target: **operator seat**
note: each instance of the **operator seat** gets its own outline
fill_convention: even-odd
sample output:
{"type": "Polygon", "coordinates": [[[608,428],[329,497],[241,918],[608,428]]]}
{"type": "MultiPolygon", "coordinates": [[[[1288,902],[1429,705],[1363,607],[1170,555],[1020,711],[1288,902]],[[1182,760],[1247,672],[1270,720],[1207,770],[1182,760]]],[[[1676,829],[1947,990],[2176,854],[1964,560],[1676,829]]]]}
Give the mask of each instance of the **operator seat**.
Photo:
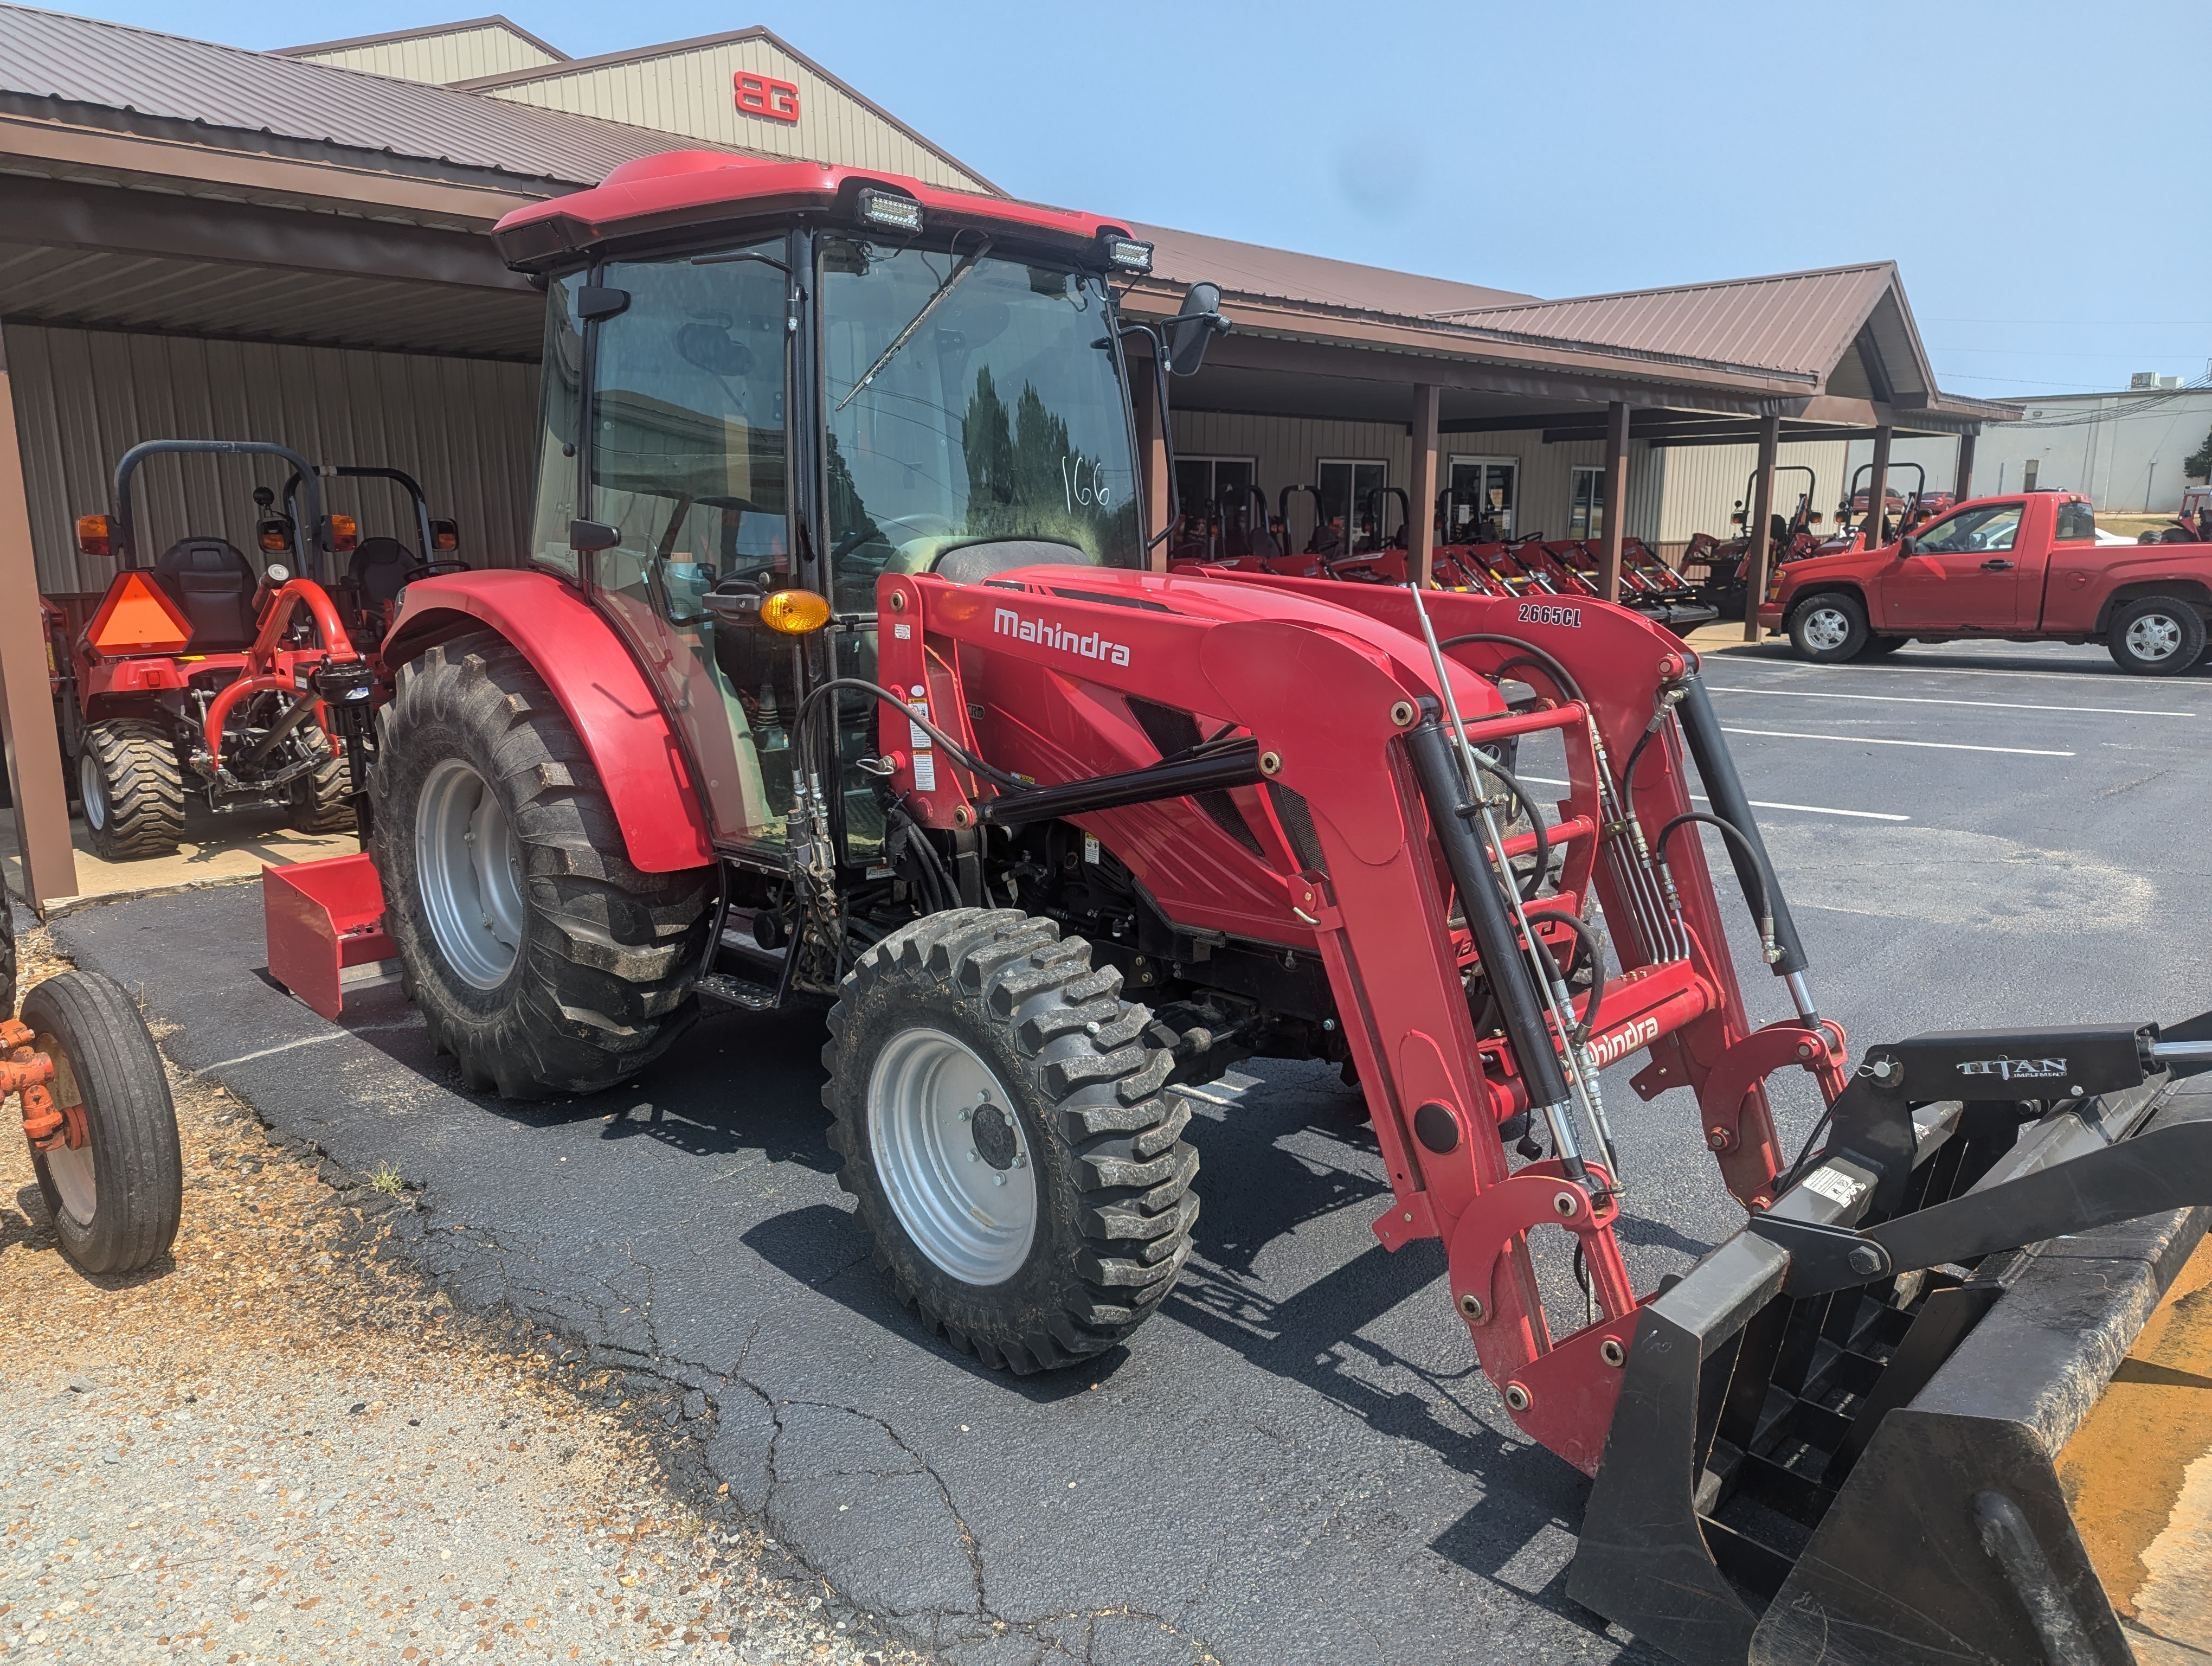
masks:
{"type": "Polygon", "coordinates": [[[244,554],[222,538],[188,537],[170,546],[155,562],[155,579],[178,605],[192,629],[188,650],[195,654],[235,652],[251,646],[257,630],[252,605],[259,578],[244,554]]]}
{"type": "Polygon", "coordinates": [[[349,567],[349,578],[358,596],[361,611],[363,617],[380,619],[386,603],[395,603],[420,564],[413,552],[396,538],[379,536],[363,540],[354,551],[349,567]]]}

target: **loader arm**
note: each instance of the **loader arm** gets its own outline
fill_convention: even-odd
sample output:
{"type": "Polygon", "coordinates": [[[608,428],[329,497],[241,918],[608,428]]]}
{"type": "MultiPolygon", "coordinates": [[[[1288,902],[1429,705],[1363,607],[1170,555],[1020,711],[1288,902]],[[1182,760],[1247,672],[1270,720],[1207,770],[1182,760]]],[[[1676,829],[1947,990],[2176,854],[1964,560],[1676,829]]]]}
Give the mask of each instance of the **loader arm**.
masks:
{"type": "MultiPolygon", "coordinates": [[[[1166,576],[1059,566],[963,586],[932,576],[886,575],[879,588],[879,675],[967,753],[1037,787],[1038,808],[956,766],[921,727],[887,714],[879,731],[889,787],[919,823],[952,832],[1030,820],[1049,806],[1111,850],[1179,935],[1175,971],[1203,981],[1203,944],[1224,939],[1318,963],[1370,1110],[1395,1200],[1374,1229],[1387,1248],[1434,1236],[1447,1246],[1453,1296],[1487,1371],[1524,1430],[1587,1471],[1597,1465],[1638,1305],[1614,1234],[1620,1188],[1595,1098],[1597,1071],[1638,1048],[1655,1054],[1639,1091],[1717,1084],[1727,1101],[1700,1117],[1739,1196],[1761,1198],[1781,1165],[1759,1081],[1784,1063],[1816,1068],[1839,1085],[1840,1034],[1804,1018],[1757,1031],[1746,1016],[1695,830],[1656,860],[1636,826],[1668,824],[1692,808],[1665,694],[1692,672],[1679,644],[1638,615],[1594,603],[1537,643],[1510,599],[1431,594],[1425,605],[1445,649],[1442,679],[1407,591],[1267,577],[1166,576]],[[1560,859],[1550,894],[1516,903],[1486,866],[1484,818],[1454,761],[1453,708],[1477,747],[1548,730],[1560,736],[1571,782],[1544,836],[1560,859]],[[1528,1234],[1546,1225],[1571,1233],[1583,1251],[1597,1319],[1555,1337],[1528,1254],[1528,1234]],[[1139,706],[1188,714],[1212,748],[1243,750],[1206,776],[1234,815],[1194,814],[1184,762],[1164,757],[1139,719],[1139,706]],[[1589,1014],[1589,996],[1557,1002],[1583,903],[1595,894],[1622,967],[1597,993],[1598,1027],[1579,1044],[1563,1031],[1589,1014]],[[1624,813],[1618,773],[1656,714],[1661,726],[1636,771],[1634,817],[1624,813]],[[1550,1136],[1548,1154],[1515,1164],[1508,1146],[1533,1123],[1550,1136]],[[1494,679],[1501,672],[1538,690],[1532,708],[1510,711],[1494,679]]],[[[1500,842],[1508,855],[1534,849],[1534,831],[1500,842]]]]}

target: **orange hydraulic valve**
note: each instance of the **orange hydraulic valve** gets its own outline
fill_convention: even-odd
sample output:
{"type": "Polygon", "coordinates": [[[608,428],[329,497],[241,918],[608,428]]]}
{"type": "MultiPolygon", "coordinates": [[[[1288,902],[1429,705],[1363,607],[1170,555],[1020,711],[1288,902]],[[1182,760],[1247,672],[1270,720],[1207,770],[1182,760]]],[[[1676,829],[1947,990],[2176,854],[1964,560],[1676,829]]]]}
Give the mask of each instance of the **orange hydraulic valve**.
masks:
{"type": "Polygon", "coordinates": [[[33,1146],[43,1151],[82,1148],[89,1137],[81,1104],[58,1107],[50,1086],[57,1076],[52,1058],[35,1049],[33,1031],[17,1019],[0,1019],[0,1104],[11,1094],[21,1094],[25,1134],[33,1146]]]}

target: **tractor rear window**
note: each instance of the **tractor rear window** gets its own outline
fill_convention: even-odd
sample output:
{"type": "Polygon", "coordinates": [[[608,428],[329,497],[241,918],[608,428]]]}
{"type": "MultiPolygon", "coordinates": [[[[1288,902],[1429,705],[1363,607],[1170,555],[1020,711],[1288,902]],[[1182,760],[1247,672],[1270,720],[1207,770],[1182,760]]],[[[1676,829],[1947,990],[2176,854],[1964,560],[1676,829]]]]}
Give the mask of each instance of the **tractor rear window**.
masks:
{"type": "Polygon", "coordinates": [[[2097,530],[2093,507],[2089,502],[2077,500],[2060,503],[2057,509],[2056,539],[2059,542],[2095,542],[2097,530]]]}

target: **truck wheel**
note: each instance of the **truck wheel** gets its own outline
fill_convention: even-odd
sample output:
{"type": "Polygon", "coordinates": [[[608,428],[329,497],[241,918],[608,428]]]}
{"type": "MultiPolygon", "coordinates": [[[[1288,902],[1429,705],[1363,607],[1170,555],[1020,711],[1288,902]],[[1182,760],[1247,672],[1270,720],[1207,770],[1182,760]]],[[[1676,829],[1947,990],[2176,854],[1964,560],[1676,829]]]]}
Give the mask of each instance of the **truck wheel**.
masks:
{"type": "Polygon", "coordinates": [[[596,1091],[626,1079],[659,1057],[696,1014],[691,987],[702,950],[711,870],[645,873],[629,863],[615,814],[586,751],[549,690],[518,649],[495,633],[478,631],[430,648],[400,670],[394,700],[380,712],[380,762],[373,777],[374,854],[406,982],[436,1047],[454,1055],[465,1085],[516,1099],[596,1091]]]}
{"type": "Polygon", "coordinates": [[[1119,1345],[1159,1305],[1190,1252],[1198,1152],[1179,1137],[1190,1113],[1187,1100],[1161,1095],[1173,1055],[1147,1041],[1148,1010],[1121,1000],[1119,970],[1091,968],[1087,942],[1060,939],[1056,924],[1013,911],[961,909],[930,915],[869,949],[844,979],[824,1054],[830,1144],[846,1160],[840,1174],[896,1293],[934,1331],[990,1366],[1025,1373],[1063,1365],[1119,1345]]]}
{"type": "Polygon", "coordinates": [[[171,736],[162,726],[146,720],[125,718],[99,721],[83,727],[78,764],[78,781],[83,815],[95,854],[106,860],[121,860],[175,854],[184,827],[184,792],[181,771],[171,736]]]}
{"type": "Polygon", "coordinates": [[[1852,595],[1828,592],[1808,598],[1793,611],[1788,623],[1787,630],[1797,657],[1818,663],[1839,663],[1856,658],[1867,645],[1870,634],[1863,605],[1852,595]]]}
{"type": "Polygon", "coordinates": [[[2110,654],[2122,671],[2145,675],[2174,675],[2192,666],[2205,652],[2207,637],[2204,623],[2191,602],[2172,598],[2154,596],[2134,599],[2120,605],[2112,617],[2107,639],[2110,654]]]}
{"type": "Polygon", "coordinates": [[[137,1007],[120,987],[106,977],[73,970],[40,983],[26,999],[21,1018],[57,1067],[52,1091],[80,1144],[50,1152],[31,1149],[34,1173],[62,1250],[83,1271],[98,1274],[139,1271],[168,1252],[181,1218],[182,1164],[174,1110],[161,1061],[137,1007]]]}
{"type": "Polygon", "coordinates": [[[322,730],[307,723],[298,734],[302,749],[316,759],[313,769],[290,782],[287,823],[294,830],[315,835],[349,831],[357,825],[351,793],[351,774],[343,753],[322,730]]]}

